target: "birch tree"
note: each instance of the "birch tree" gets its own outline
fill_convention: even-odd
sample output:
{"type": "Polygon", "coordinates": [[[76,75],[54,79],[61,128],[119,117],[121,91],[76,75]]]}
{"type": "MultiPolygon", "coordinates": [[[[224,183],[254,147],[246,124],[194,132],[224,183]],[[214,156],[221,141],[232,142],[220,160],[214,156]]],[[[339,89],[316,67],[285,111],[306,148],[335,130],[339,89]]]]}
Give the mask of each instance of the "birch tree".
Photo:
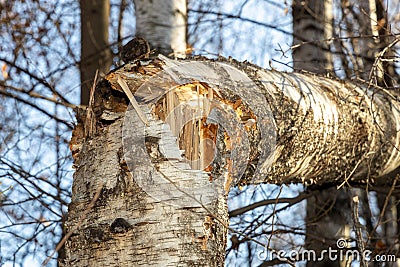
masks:
{"type": "Polygon", "coordinates": [[[383,89],[305,74],[289,74],[266,70],[233,61],[176,61],[160,56],[148,62],[133,62],[110,74],[97,87],[92,107],[95,117],[76,128],[74,140],[76,172],[68,224],[68,230],[73,234],[67,242],[67,263],[76,266],[89,266],[101,263],[116,266],[127,264],[142,265],[180,265],[219,266],[223,264],[226,234],[228,227],[225,197],[232,186],[253,183],[287,183],[351,185],[370,183],[376,185],[390,181],[390,176],[398,166],[400,154],[396,148],[400,138],[397,125],[399,104],[393,94],[383,89]],[[127,87],[140,101],[137,106],[128,108],[128,98],[123,93],[127,87]],[[192,123],[199,125],[197,133],[186,131],[192,123]],[[202,163],[198,169],[191,167],[191,163],[199,159],[202,163]],[[212,163],[206,160],[209,155],[214,155],[212,163]],[[193,141],[188,145],[187,137],[193,141]],[[187,155],[194,152],[192,159],[187,155]]]}
{"type": "MultiPolygon", "coordinates": [[[[118,148],[119,155],[115,158],[114,148],[103,156],[98,156],[103,163],[110,156],[122,163],[119,168],[130,171],[111,182],[107,179],[96,183],[98,191],[90,191],[92,198],[85,201],[92,207],[106,186],[108,192],[124,183],[122,196],[132,195],[132,188],[138,187],[146,193],[150,200],[139,198],[136,203],[113,195],[104,196],[109,207],[102,207],[96,210],[101,216],[98,227],[88,232],[99,233],[101,237],[97,242],[102,255],[97,260],[111,265],[110,256],[102,248],[102,243],[114,246],[116,233],[128,244],[122,251],[138,251],[138,247],[145,239],[149,254],[130,255],[117,262],[122,265],[126,260],[139,265],[180,264],[185,265],[189,262],[202,266],[218,266],[222,264],[226,232],[229,228],[225,198],[231,187],[244,184],[271,183],[281,184],[296,182],[308,185],[353,186],[367,183],[372,179],[388,179],[397,167],[396,149],[392,146],[387,160],[393,156],[391,163],[381,162],[383,143],[375,143],[389,132],[395,133],[390,138],[397,140],[396,127],[396,97],[385,92],[380,100],[376,92],[384,89],[313,76],[265,72],[253,66],[225,60],[219,63],[176,62],[161,56],[148,62],[133,63],[106,77],[111,87],[100,85],[102,92],[95,96],[92,108],[97,117],[89,116],[83,128],[77,128],[78,136],[73,142],[78,169],[74,192],[83,192],[83,185],[89,181],[82,177],[91,176],[79,167],[85,145],[81,146],[82,136],[89,139],[101,136],[105,126],[110,133],[104,121],[111,125],[118,121],[121,134],[116,137],[123,140],[118,148]],[[380,127],[373,118],[375,112],[389,114],[393,118],[383,124],[390,128],[377,131],[380,127]],[[390,101],[393,110],[379,112],[369,106],[376,101],[382,103],[390,101]],[[187,218],[186,210],[191,210],[192,217],[182,224],[174,217],[187,218]],[[129,101],[133,104],[124,117],[121,113],[129,101]],[[145,203],[139,219],[135,207],[145,203]],[[170,253],[169,242],[179,245],[177,249],[170,253]],[[140,101],[139,106],[129,94],[134,94],[140,101]],[[356,103],[365,103],[363,108],[352,106],[356,103]],[[103,104],[103,94],[110,100],[103,104]],[[180,207],[167,209],[166,204],[180,207]],[[367,176],[372,168],[377,173],[367,176]],[[273,88],[265,89],[266,84],[271,84],[273,88]],[[192,253],[186,254],[181,247],[192,253]],[[265,107],[264,111],[254,107],[265,107]],[[144,225],[153,224],[140,230],[144,225]]],[[[82,205],[73,212],[69,227],[74,234],[70,241],[71,247],[70,253],[79,259],[79,264],[90,264],[85,251],[94,250],[89,242],[83,245],[82,253],[76,251],[84,239],[89,240],[94,237],[81,235],[76,229],[85,229],[92,213],[82,205]]],[[[113,171],[107,166],[107,173],[114,177],[122,171],[113,171]]],[[[96,177],[100,177],[104,169],[100,169],[96,177]]],[[[101,139],[98,143],[104,143],[108,139],[101,139]]]]}
{"type": "Polygon", "coordinates": [[[146,38],[156,50],[164,54],[168,54],[173,53],[177,56],[183,57],[186,52],[187,36],[187,1],[183,0],[166,0],[168,1],[159,0],[152,1],[146,0],[135,0],[136,30],[136,35],[146,38]]]}

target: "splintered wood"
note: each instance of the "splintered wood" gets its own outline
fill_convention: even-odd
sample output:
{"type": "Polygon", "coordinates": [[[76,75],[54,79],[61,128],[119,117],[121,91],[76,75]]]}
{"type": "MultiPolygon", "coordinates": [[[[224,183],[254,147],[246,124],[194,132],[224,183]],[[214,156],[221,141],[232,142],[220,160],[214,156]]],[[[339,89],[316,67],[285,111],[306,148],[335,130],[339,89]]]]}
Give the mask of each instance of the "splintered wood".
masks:
{"type": "Polygon", "coordinates": [[[209,166],[213,159],[215,142],[216,142],[216,134],[218,127],[216,124],[205,122],[212,106],[212,102],[210,101],[213,97],[212,89],[205,87],[207,86],[197,82],[196,83],[184,85],[168,92],[155,106],[153,110],[154,114],[159,118],[169,124],[173,133],[178,139],[180,149],[184,151],[184,155],[193,169],[202,170],[206,169],[211,170],[209,166]]]}
{"type": "MultiPolygon", "coordinates": [[[[182,85],[166,93],[164,97],[160,99],[153,108],[152,113],[162,120],[170,125],[172,133],[178,137],[178,143],[179,147],[183,152],[185,158],[190,165],[192,169],[201,170],[208,172],[212,172],[213,168],[212,164],[216,150],[217,135],[219,127],[217,122],[214,123],[207,120],[210,112],[217,104],[220,109],[221,107],[220,103],[227,104],[236,111],[237,117],[243,122],[255,116],[245,108],[240,99],[233,102],[222,99],[211,87],[204,83],[195,81],[189,84],[182,85]]],[[[232,150],[232,145],[228,134],[222,130],[221,133],[224,137],[224,146],[228,153],[232,150]]],[[[229,166],[229,159],[226,159],[225,166],[229,166]]]]}

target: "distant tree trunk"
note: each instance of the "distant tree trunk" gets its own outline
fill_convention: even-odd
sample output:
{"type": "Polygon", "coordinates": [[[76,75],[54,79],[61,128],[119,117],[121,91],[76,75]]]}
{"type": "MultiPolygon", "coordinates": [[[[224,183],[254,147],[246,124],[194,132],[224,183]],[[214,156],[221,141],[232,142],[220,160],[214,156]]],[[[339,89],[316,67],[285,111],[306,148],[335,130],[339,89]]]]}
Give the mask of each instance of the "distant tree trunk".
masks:
{"type": "Polygon", "coordinates": [[[389,46],[394,40],[393,36],[391,36],[390,27],[388,23],[388,16],[382,1],[378,0],[369,0],[369,15],[367,19],[369,19],[371,32],[375,38],[371,38],[372,41],[373,61],[369,74],[368,79],[372,79],[378,85],[389,88],[399,81],[399,75],[396,73],[393,61],[385,61],[381,59],[389,59],[393,58],[393,49],[389,46]]]}
{"type": "MultiPolygon", "coordinates": [[[[322,1],[316,0],[304,1],[302,0],[295,0],[293,10],[293,19],[294,45],[302,43],[296,36],[300,36],[306,39],[301,41],[312,41],[312,44],[303,44],[293,50],[293,55],[294,69],[299,70],[320,73],[333,73],[333,58],[329,46],[330,42],[328,40],[333,37],[333,0],[327,0],[322,1]]],[[[322,189],[319,194],[307,199],[306,227],[305,248],[306,249],[315,251],[317,255],[321,255],[321,250],[326,250],[330,247],[336,249],[336,241],[340,238],[347,238],[350,233],[350,197],[346,189],[338,190],[334,187],[322,189]]],[[[308,261],[306,266],[319,266],[321,267],[329,265],[340,266],[346,266],[339,259],[335,260],[330,260],[327,255],[324,261],[308,261]]]]}
{"type": "Polygon", "coordinates": [[[337,37],[345,35],[351,36],[355,33],[359,33],[361,38],[350,38],[348,42],[344,43],[339,40],[335,41],[336,47],[336,51],[340,56],[346,76],[350,78],[355,76],[384,87],[390,88],[399,81],[399,77],[396,73],[393,62],[393,46],[394,37],[391,32],[383,0],[368,0],[364,1],[348,0],[341,0],[342,18],[339,24],[344,24],[342,28],[338,31],[337,37]]]}
{"type": "Polygon", "coordinates": [[[81,16],[81,61],[80,65],[81,85],[81,104],[86,105],[89,103],[89,99],[90,89],[93,83],[94,77],[97,69],[101,73],[107,73],[109,70],[112,63],[112,54],[109,45],[109,38],[108,29],[109,25],[110,5],[109,0],[87,0],[89,1],[80,0],[81,16]]]}
{"type": "MultiPolygon", "coordinates": [[[[377,55],[378,51],[375,42],[374,38],[362,38],[359,40],[353,40],[353,47],[356,59],[357,64],[353,66],[354,71],[356,76],[364,79],[365,80],[369,80],[370,75],[374,65],[374,61],[377,55]]],[[[376,5],[374,4],[375,0],[370,0],[366,1],[347,1],[351,5],[358,4],[360,8],[360,14],[355,18],[357,22],[353,25],[359,25],[359,31],[361,36],[369,36],[373,35],[373,30],[377,27],[373,27],[374,23],[376,23],[376,5]]],[[[373,72],[377,74],[379,72],[373,72]]]]}
{"type": "Polygon", "coordinates": [[[187,39],[187,0],[134,0],[136,15],[136,34],[148,40],[152,46],[165,55],[172,53],[176,56],[181,57],[185,55],[187,39]]]}
{"type": "MultiPolygon", "coordinates": [[[[293,51],[293,66],[295,70],[304,70],[316,73],[324,73],[327,71],[327,67],[331,65],[329,52],[328,42],[322,40],[332,37],[332,33],[325,29],[332,29],[332,26],[329,21],[325,21],[325,5],[331,1],[329,0],[320,1],[318,0],[311,0],[307,1],[299,0],[295,0],[292,5],[293,27],[293,45],[297,45],[293,51]]],[[[333,19],[330,15],[328,18],[333,19]]]]}

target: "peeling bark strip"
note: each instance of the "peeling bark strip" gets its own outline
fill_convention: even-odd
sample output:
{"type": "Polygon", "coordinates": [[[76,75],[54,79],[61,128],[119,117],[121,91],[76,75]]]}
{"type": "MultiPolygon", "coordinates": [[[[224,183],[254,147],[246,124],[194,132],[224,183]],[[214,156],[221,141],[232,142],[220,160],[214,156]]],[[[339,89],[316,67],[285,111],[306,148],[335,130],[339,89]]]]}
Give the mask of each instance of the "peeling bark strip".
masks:
{"type": "MultiPolygon", "coordinates": [[[[229,183],[239,184],[268,182],[273,183],[334,183],[339,186],[348,183],[385,182],[377,179],[389,174],[399,166],[400,153],[397,148],[400,141],[399,109],[400,105],[395,96],[381,88],[368,88],[364,85],[330,79],[310,74],[293,74],[264,70],[247,64],[230,61],[175,61],[162,57],[138,66],[128,65],[107,76],[114,90],[122,90],[115,82],[115,75],[123,75],[153,125],[148,128],[134,126],[142,135],[160,138],[169,136],[159,149],[166,151],[146,158],[155,165],[155,173],[160,172],[169,177],[176,177],[178,172],[171,169],[168,165],[188,165],[178,166],[178,170],[199,170],[198,175],[207,177],[214,182],[224,180],[224,186],[229,189],[229,183]],[[168,125],[166,132],[156,128],[168,125]],[[174,137],[178,138],[179,148],[176,144],[174,137]]],[[[153,183],[154,177],[147,175],[144,180],[153,183]]],[[[131,125],[144,125],[136,122],[131,125]]]]}

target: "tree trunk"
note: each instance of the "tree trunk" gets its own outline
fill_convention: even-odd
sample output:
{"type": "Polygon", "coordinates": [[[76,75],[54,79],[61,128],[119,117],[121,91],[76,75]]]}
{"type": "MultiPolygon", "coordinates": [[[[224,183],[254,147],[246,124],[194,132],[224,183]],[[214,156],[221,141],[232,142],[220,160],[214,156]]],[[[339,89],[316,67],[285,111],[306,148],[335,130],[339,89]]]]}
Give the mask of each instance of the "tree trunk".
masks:
{"type": "Polygon", "coordinates": [[[136,34],[147,39],[153,48],[164,54],[174,53],[175,56],[184,57],[186,49],[187,37],[187,4],[186,0],[134,0],[136,15],[136,34]]]}
{"type": "Polygon", "coordinates": [[[325,18],[325,6],[333,3],[329,0],[322,1],[318,0],[311,0],[307,1],[299,0],[295,0],[292,5],[293,27],[293,43],[294,47],[293,54],[293,66],[295,70],[306,70],[315,73],[324,73],[332,69],[332,65],[328,42],[323,40],[332,37],[332,16],[329,12],[325,18]]]}
{"type": "Polygon", "coordinates": [[[386,91],[346,82],[337,81],[313,75],[291,74],[263,70],[251,65],[232,61],[173,61],[161,55],[149,62],[133,62],[111,73],[97,85],[94,103],[74,131],[71,147],[77,170],[74,177],[73,193],[66,230],[72,234],[66,245],[67,264],[77,266],[109,265],[114,266],[223,266],[228,220],[225,200],[231,186],[252,183],[275,183],[332,184],[341,185],[386,182],[389,174],[398,167],[400,154],[392,145],[400,143],[400,135],[396,125],[400,103],[386,91]],[[126,111],[128,98],[124,95],[133,93],[138,102],[129,96],[133,105],[126,111]]]}
{"type": "Polygon", "coordinates": [[[84,1],[80,0],[81,14],[81,61],[80,65],[81,85],[81,104],[86,105],[89,103],[89,99],[90,89],[92,86],[96,71],[97,69],[101,73],[107,73],[109,70],[112,63],[112,54],[109,45],[108,34],[110,6],[109,0],[96,0],[84,1]]]}

